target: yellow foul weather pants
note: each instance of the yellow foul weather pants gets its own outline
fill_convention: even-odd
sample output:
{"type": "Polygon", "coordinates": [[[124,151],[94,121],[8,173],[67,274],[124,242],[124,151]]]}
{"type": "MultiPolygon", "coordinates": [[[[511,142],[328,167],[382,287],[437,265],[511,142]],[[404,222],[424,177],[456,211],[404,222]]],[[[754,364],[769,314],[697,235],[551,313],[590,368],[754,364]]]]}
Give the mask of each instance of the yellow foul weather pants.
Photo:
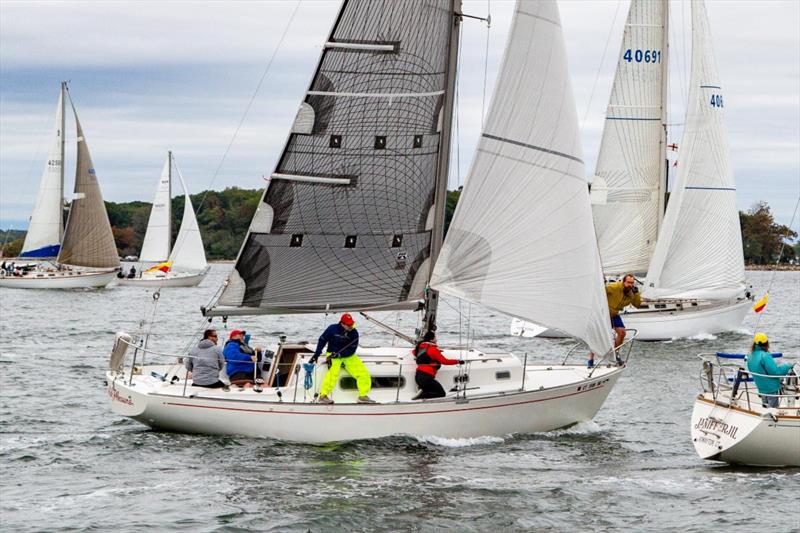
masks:
{"type": "Polygon", "coordinates": [[[328,396],[334,388],[338,379],[342,365],[348,374],[356,380],[359,393],[360,396],[365,396],[370,392],[371,386],[371,378],[366,367],[356,354],[343,358],[337,358],[331,359],[331,366],[323,380],[320,392],[320,396],[328,396]]]}

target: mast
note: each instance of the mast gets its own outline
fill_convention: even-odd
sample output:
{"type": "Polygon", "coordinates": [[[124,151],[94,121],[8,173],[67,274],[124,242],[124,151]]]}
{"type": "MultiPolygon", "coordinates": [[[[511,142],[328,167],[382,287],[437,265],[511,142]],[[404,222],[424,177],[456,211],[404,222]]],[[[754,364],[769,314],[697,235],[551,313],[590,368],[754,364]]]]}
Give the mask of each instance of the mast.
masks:
{"type": "MultiPolygon", "coordinates": [[[[452,11],[453,19],[450,31],[450,36],[446,88],[443,98],[443,107],[441,141],[437,172],[437,179],[434,204],[434,214],[429,261],[430,270],[428,279],[432,278],[435,263],[441,249],[444,236],[444,224],[449,172],[450,147],[457,72],[459,36],[461,20],[461,0],[452,0],[452,11]]],[[[436,331],[436,317],[438,306],[438,291],[431,289],[429,285],[425,293],[424,313],[420,335],[426,331],[436,331]]]]}
{"type": "Polygon", "coordinates": [[[61,81],[61,97],[60,101],[61,105],[61,112],[60,133],[61,131],[60,148],[61,161],[60,170],[60,191],[59,195],[61,208],[59,211],[59,216],[58,220],[59,224],[59,243],[63,241],[64,231],[64,215],[63,217],[64,203],[65,173],[64,166],[65,168],[65,94],[67,86],[67,81],[61,81]]]}
{"type": "Polygon", "coordinates": [[[171,244],[172,242],[172,223],[171,202],[172,186],[171,188],[172,172],[172,153],[170,149],[168,152],[168,187],[167,210],[167,247],[168,255],[167,253],[168,260],[172,250],[171,244]]]}
{"type": "Polygon", "coordinates": [[[661,65],[662,71],[661,109],[662,113],[662,134],[660,144],[662,157],[664,158],[664,164],[661,169],[661,174],[659,179],[658,214],[658,227],[656,235],[660,236],[666,205],[666,199],[668,184],[668,177],[669,161],[666,155],[667,145],[668,139],[667,135],[668,109],[668,89],[669,55],[668,51],[669,45],[669,0],[662,0],[663,8],[663,26],[662,47],[663,61],[661,65]]]}

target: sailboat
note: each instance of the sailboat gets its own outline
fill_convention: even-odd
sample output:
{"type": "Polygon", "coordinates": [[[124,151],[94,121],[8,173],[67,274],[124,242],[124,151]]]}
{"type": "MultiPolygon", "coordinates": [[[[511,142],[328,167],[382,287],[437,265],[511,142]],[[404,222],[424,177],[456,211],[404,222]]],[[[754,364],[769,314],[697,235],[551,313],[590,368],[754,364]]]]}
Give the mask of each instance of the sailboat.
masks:
{"type": "Polygon", "coordinates": [[[77,157],[74,196],[70,206],[66,227],[61,236],[63,201],[64,123],[65,96],[69,95],[66,83],[62,83],[56,120],[57,125],[31,221],[30,230],[26,238],[21,257],[26,258],[56,258],[51,262],[41,262],[12,272],[0,271],[0,287],[56,289],[104,287],[113,279],[120,265],[115,243],[94,167],[74,104],[70,102],[75,119],[77,134],[77,157]]]}
{"type": "Polygon", "coordinates": [[[138,277],[118,279],[118,285],[131,286],[192,287],[197,285],[205,278],[209,269],[198,224],[185,181],[173,159],[173,153],[169,150],[159,181],[149,219],[140,257],[141,262],[156,265],[139,273],[138,277]],[[174,247],[171,247],[172,226],[171,197],[173,173],[173,165],[183,189],[185,202],[183,216],[179,232],[174,247]]]}
{"type": "MultiPolygon", "coordinates": [[[[752,300],[745,284],[743,253],[734,181],[724,123],[722,91],[714,57],[705,7],[696,5],[692,21],[693,47],[689,99],[683,136],[679,146],[677,176],[665,211],[668,167],[667,151],[668,1],[632,0],[626,23],[591,192],[594,218],[605,276],[618,279],[626,273],[644,274],[642,308],[624,310],[622,317],[627,327],[637,330],[641,340],[663,340],[736,330],[741,326],[752,300]]],[[[559,332],[520,320],[512,321],[512,334],[549,337],[566,336],[559,332]]]]}
{"type": "MultiPolygon", "coordinates": [[[[253,219],[236,264],[217,300],[203,310],[207,317],[264,314],[359,312],[420,308],[425,329],[435,331],[439,291],[509,314],[568,331],[611,360],[613,352],[598,253],[558,10],[555,1],[517,2],[502,66],[477,152],[446,240],[442,240],[461,7],[459,0],[348,0],[343,2],[285,147],[253,219]]],[[[442,350],[447,357],[462,359],[466,364],[442,369],[437,378],[450,392],[443,398],[415,401],[415,363],[410,347],[359,347],[358,353],[373,378],[372,404],[360,404],[351,377],[342,376],[331,395],[333,405],[313,401],[327,368],[320,364],[300,375],[315,346],[281,339],[263,386],[239,391],[192,387],[182,366],[172,357],[162,364],[153,362],[159,355],[139,344],[144,338],[120,332],[116,338],[107,373],[107,392],[112,411],[157,429],[203,434],[236,434],[312,443],[406,435],[456,438],[554,430],[593,418],[627,366],[608,362],[590,370],[582,364],[527,364],[527,358],[459,346],[442,350]]],[[[413,345],[413,337],[393,332],[413,345]]]]}

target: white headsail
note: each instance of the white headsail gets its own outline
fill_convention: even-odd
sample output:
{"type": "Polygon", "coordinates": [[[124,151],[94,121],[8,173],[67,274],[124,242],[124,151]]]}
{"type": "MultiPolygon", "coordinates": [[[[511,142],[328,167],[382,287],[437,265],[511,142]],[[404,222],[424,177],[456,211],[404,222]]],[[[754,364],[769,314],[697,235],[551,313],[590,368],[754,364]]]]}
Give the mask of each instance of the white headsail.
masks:
{"type": "Polygon", "coordinates": [[[140,256],[140,261],[157,263],[166,261],[170,254],[171,234],[171,154],[170,152],[164,165],[154,199],[140,256]]]}
{"type": "Polygon", "coordinates": [[[592,191],[593,214],[604,272],[610,274],[646,271],[655,247],[660,217],[663,210],[663,193],[665,170],[665,134],[664,123],[667,64],[666,33],[668,14],[667,0],[631,0],[606,118],[592,191]]]}
{"type": "Polygon", "coordinates": [[[554,1],[518,2],[486,123],[454,217],[430,283],[436,289],[514,316],[563,331],[583,340],[598,354],[611,350],[608,311],[581,150],[576,109],[567,67],[567,57],[557,5],[554,1]]]}
{"type": "Polygon", "coordinates": [[[58,256],[61,241],[63,234],[63,213],[64,179],[63,171],[64,157],[64,83],[62,83],[57,106],[55,126],[51,145],[42,175],[38,194],[20,257],[41,258],[52,258],[58,256]]]}
{"type": "Polygon", "coordinates": [[[740,294],[745,287],[742,243],[733,172],[730,163],[728,142],[723,120],[723,97],[712,46],[709,23],[702,0],[694,0],[692,4],[692,69],[686,123],[680,145],[678,173],[665,216],[661,234],[656,247],[645,285],[644,295],[651,298],[687,298],[726,299],[740,294]]]}
{"type": "Polygon", "coordinates": [[[192,272],[199,272],[208,267],[201,235],[187,186],[176,164],[175,168],[183,189],[185,201],[181,226],[176,241],[169,259],[172,263],[171,269],[175,271],[192,272]]]}

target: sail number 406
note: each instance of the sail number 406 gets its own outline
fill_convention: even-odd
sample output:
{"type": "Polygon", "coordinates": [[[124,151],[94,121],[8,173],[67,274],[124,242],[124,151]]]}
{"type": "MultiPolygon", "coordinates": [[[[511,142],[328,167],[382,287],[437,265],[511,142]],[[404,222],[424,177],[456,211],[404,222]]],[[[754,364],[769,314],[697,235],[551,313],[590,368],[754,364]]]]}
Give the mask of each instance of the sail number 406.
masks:
{"type": "Polygon", "coordinates": [[[711,95],[710,102],[710,106],[715,107],[722,108],[723,106],[723,100],[721,95],[711,95]]]}
{"type": "Polygon", "coordinates": [[[635,62],[639,63],[643,62],[648,63],[661,63],[661,50],[644,50],[636,49],[638,50],[627,49],[622,58],[628,62],[635,62]]]}

